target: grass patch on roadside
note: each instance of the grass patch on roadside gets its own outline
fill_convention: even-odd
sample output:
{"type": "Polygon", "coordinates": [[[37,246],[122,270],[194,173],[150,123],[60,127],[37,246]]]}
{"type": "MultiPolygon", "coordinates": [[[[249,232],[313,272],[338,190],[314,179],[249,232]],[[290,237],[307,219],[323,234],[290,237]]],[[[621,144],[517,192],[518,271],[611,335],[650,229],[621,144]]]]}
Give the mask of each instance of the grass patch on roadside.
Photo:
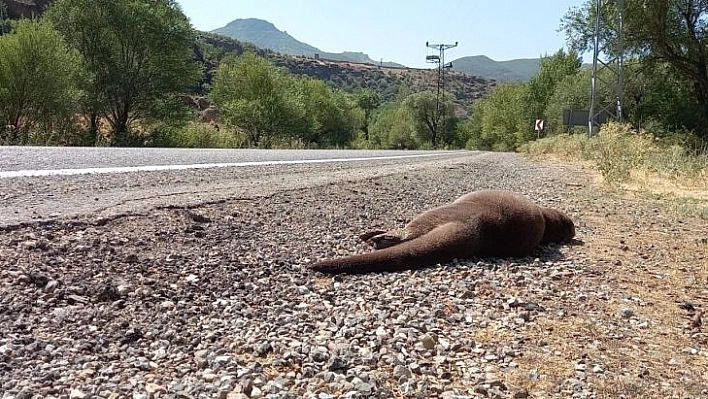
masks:
{"type": "Polygon", "coordinates": [[[669,139],[662,139],[648,132],[634,129],[629,124],[609,123],[602,128],[599,134],[591,138],[584,135],[558,135],[531,142],[521,147],[520,151],[535,157],[550,156],[564,161],[588,163],[599,171],[607,185],[621,188],[632,191],[673,197],[672,203],[675,209],[684,214],[707,218],[708,212],[708,144],[687,133],[677,134],[669,139]]]}

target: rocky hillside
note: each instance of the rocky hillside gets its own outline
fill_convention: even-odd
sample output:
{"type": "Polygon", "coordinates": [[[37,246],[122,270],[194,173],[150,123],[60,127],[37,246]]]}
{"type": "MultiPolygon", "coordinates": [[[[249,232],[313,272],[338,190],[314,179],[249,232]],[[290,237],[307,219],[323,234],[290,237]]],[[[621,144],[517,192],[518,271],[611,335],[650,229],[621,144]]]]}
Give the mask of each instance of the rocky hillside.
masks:
{"type": "MultiPolygon", "coordinates": [[[[370,88],[380,93],[385,100],[393,100],[403,86],[413,91],[419,91],[427,89],[435,90],[437,86],[437,70],[425,69],[381,67],[369,64],[356,63],[300,57],[278,55],[273,58],[276,64],[286,68],[294,74],[305,75],[325,80],[336,86],[348,91],[352,91],[361,88],[370,88]]],[[[496,83],[474,76],[452,71],[446,73],[445,89],[454,95],[457,104],[464,107],[468,106],[476,99],[486,95],[496,83]]]]}
{"type": "MultiPolygon", "coordinates": [[[[308,57],[296,57],[259,49],[224,36],[207,33],[200,33],[197,48],[203,50],[196,55],[200,61],[204,63],[207,74],[201,87],[206,87],[218,65],[218,60],[229,53],[238,55],[247,49],[255,51],[296,75],[303,75],[321,79],[347,91],[353,91],[360,88],[369,88],[375,90],[386,100],[393,100],[403,86],[413,91],[419,91],[427,89],[435,90],[437,82],[437,71],[428,69],[399,68],[380,66],[370,64],[339,61],[308,57]]],[[[454,95],[459,113],[470,105],[472,101],[485,95],[495,86],[495,82],[459,72],[446,72],[446,90],[454,95]]]]}

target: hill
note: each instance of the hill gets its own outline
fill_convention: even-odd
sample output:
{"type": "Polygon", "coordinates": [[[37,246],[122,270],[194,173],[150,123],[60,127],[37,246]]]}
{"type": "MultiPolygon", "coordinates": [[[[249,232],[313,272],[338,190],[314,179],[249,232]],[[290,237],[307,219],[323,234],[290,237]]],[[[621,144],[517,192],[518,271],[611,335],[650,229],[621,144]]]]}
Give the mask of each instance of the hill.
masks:
{"type": "MultiPolygon", "coordinates": [[[[249,44],[244,44],[228,37],[209,33],[200,33],[198,41],[196,57],[206,68],[205,80],[199,87],[207,88],[220,59],[229,54],[240,54],[247,49],[255,50],[262,56],[269,59],[276,65],[285,69],[294,74],[314,77],[328,82],[335,87],[351,92],[358,89],[367,88],[374,90],[385,100],[393,100],[401,90],[419,91],[428,89],[435,90],[437,81],[437,71],[432,69],[397,68],[369,64],[330,60],[320,58],[286,55],[267,50],[258,49],[249,44]]],[[[454,95],[458,114],[463,114],[473,101],[488,94],[495,85],[495,82],[459,72],[452,71],[446,74],[446,90],[454,95]]]]}
{"type": "MultiPolygon", "coordinates": [[[[192,90],[192,95],[204,96],[208,94],[210,85],[221,59],[229,54],[239,55],[246,51],[253,51],[294,74],[314,77],[327,81],[335,87],[348,91],[353,91],[360,88],[369,88],[379,93],[384,100],[393,100],[401,90],[418,91],[428,89],[435,90],[437,75],[436,70],[407,68],[394,63],[386,63],[380,64],[372,60],[364,53],[348,52],[333,54],[322,52],[317,53],[318,49],[298,41],[286,33],[278,31],[271,23],[260,20],[251,20],[247,22],[227,25],[233,28],[246,26],[245,32],[249,32],[250,44],[224,35],[198,31],[194,49],[194,59],[202,65],[205,72],[201,81],[192,90]],[[281,43],[286,47],[279,47],[272,43],[269,47],[256,46],[253,42],[281,43]],[[295,51],[299,56],[287,55],[295,51]],[[271,50],[267,48],[278,48],[282,51],[271,50]],[[320,58],[315,58],[314,54],[320,54],[320,58]],[[302,53],[312,54],[302,57],[302,53]]],[[[454,95],[458,113],[463,114],[472,101],[486,95],[496,83],[473,75],[452,71],[447,74],[446,90],[454,95]]],[[[6,0],[8,16],[14,19],[34,15],[40,15],[53,0],[6,0]]]]}
{"type": "MultiPolygon", "coordinates": [[[[311,45],[299,41],[284,31],[280,31],[270,22],[255,18],[237,19],[220,28],[211,31],[241,41],[251,43],[262,49],[267,49],[284,54],[298,56],[316,57],[334,60],[379,65],[380,62],[372,60],[368,55],[361,52],[346,51],[341,53],[331,53],[323,51],[311,45]]],[[[402,65],[390,62],[383,62],[382,66],[397,67],[402,67],[402,65]]]]}
{"type": "Polygon", "coordinates": [[[312,56],[321,50],[297,40],[285,32],[278,30],[271,22],[253,18],[248,19],[237,19],[229,23],[225,26],[214,30],[213,33],[216,33],[233,38],[240,41],[252,43],[260,48],[273,50],[280,53],[294,55],[305,55],[312,56]]]}
{"type": "Polygon", "coordinates": [[[500,82],[527,81],[539,73],[540,67],[540,58],[526,59],[517,59],[505,61],[495,61],[484,55],[463,57],[452,61],[454,71],[476,75],[488,79],[492,79],[500,82]]]}

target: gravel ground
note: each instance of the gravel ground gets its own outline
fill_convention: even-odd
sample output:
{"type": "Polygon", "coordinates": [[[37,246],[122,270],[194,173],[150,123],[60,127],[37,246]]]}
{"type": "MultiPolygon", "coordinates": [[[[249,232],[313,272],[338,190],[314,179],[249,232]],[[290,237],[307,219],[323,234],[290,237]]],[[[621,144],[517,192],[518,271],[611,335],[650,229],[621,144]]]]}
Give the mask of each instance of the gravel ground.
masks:
{"type": "Polygon", "coordinates": [[[592,186],[592,174],[577,167],[535,163],[511,153],[485,157],[462,158],[430,167],[312,187],[282,189],[267,195],[232,196],[215,202],[155,208],[150,211],[93,220],[67,220],[7,226],[0,231],[0,394],[1,398],[379,398],[708,397],[708,339],[701,329],[708,291],[705,221],[663,215],[671,211],[654,202],[626,200],[592,186]],[[577,221],[578,244],[540,248],[532,257],[516,259],[474,259],[412,272],[330,277],[310,272],[304,266],[317,259],[369,250],[355,238],[363,230],[401,226],[420,211],[452,201],[461,194],[478,189],[508,189],[522,192],[541,204],[564,210],[577,221]],[[663,241],[648,233],[665,234],[663,241]]]}

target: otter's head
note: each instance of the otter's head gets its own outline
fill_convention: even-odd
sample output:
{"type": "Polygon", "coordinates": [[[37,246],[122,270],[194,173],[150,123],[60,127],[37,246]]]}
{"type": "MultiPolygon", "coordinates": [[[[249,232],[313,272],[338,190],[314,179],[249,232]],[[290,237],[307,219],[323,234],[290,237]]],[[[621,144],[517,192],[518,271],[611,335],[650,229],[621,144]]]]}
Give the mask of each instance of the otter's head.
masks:
{"type": "Polygon", "coordinates": [[[575,227],[573,221],[565,214],[557,210],[549,208],[541,207],[542,213],[545,220],[545,228],[542,243],[555,242],[561,242],[570,241],[575,235],[575,227]]]}

